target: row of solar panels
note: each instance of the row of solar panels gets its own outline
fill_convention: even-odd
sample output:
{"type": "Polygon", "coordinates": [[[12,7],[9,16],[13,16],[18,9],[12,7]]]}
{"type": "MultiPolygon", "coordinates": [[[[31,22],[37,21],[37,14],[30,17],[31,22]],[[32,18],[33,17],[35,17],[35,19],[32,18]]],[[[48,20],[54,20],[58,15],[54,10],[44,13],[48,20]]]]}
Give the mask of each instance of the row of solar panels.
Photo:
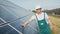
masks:
{"type": "Polygon", "coordinates": [[[28,34],[39,34],[39,30],[38,32],[39,29],[38,28],[35,20],[33,21],[24,28],[23,28],[19,25],[23,23],[33,15],[31,11],[25,9],[15,4],[10,1],[6,0],[0,0],[0,34],[23,34],[21,33],[28,34]],[[6,24],[7,24],[7,25],[6,26],[6,24]]]}

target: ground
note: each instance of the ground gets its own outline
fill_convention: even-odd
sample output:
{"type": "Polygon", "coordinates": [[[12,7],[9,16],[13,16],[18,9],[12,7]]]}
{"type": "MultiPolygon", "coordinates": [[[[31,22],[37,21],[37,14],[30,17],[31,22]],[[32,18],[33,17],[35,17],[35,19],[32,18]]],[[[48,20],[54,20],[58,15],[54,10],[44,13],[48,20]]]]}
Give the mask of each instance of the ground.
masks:
{"type": "Polygon", "coordinates": [[[52,30],[52,34],[60,34],[60,16],[56,15],[49,15],[50,18],[53,25],[54,25],[54,29],[52,30]]]}

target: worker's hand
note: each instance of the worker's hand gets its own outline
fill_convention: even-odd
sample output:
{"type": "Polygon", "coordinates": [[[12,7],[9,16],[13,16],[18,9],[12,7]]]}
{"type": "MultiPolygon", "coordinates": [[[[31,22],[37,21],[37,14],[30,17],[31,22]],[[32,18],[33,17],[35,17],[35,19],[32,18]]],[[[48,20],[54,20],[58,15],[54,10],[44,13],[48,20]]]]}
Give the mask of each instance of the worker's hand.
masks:
{"type": "Polygon", "coordinates": [[[54,26],[52,26],[54,25],[50,26],[51,30],[54,30],[54,26]]]}
{"type": "Polygon", "coordinates": [[[23,29],[26,25],[25,24],[21,24],[21,26],[23,29]]]}

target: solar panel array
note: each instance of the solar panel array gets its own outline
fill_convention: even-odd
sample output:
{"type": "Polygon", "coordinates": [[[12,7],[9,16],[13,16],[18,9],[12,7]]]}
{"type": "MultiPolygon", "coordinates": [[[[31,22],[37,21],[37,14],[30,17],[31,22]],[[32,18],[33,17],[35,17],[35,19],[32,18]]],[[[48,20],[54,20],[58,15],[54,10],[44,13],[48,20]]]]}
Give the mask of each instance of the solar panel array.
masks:
{"type": "Polygon", "coordinates": [[[39,34],[39,30],[37,25],[36,20],[33,21],[24,28],[23,28],[19,25],[23,23],[33,15],[31,11],[27,10],[26,9],[19,6],[20,5],[15,4],[10,1],[6,0],[0,0],[0,34],[24,34],[22,33],[27,34],[39,34]]]}

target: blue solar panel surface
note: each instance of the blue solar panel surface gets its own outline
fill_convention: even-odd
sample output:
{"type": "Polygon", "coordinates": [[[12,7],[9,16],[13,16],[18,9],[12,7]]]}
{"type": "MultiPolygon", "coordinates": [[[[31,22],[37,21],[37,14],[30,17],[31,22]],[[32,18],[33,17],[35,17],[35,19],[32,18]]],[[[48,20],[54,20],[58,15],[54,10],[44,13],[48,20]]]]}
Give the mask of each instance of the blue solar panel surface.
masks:
{"type": "Polygon", "coordinates": [[[20,24],[24,23],[28,19],[33,15],[31,11],[25,9],[25,8],[23,8],[13,3],[11,1],[8,1],[8,0],[0,0],[0,25],[1,27],[0,27],[0,34],[22,34],[23,32],[24,34],[39,34],[39,31],[38,31],[39,30],[36,23],[36,20],[32,21],[30,24],[27,25],[25,28],[22,28],[20,25],[20,24]],[[1,24],[4,24],[4,26],[1,25],[1,24]],[[7,25],[4,24],[5,22],[7,25]],[[19,18],[21,18],[19,19],[19,18]],[[23,18],[22,18],[23,17],[23,18]],[[8,24],[7,23],[8,23],[8,24]]]}

